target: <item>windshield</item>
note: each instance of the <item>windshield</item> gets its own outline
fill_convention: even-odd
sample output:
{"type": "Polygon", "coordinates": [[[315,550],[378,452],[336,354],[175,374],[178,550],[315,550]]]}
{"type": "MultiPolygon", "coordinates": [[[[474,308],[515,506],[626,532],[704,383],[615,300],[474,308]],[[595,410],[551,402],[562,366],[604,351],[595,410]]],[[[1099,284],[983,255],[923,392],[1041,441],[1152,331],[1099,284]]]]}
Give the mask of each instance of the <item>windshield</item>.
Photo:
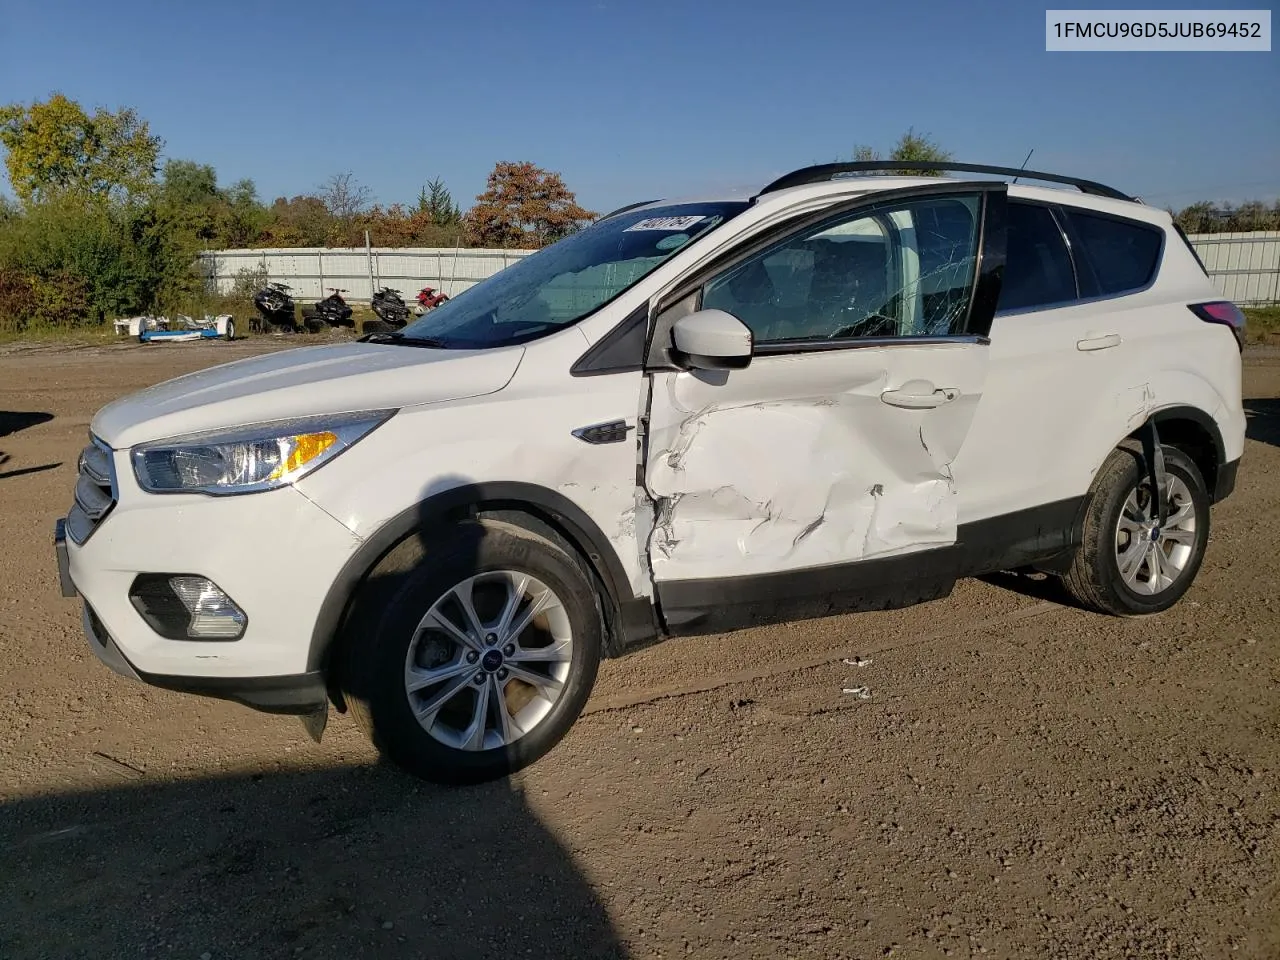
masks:
{"type": "Polygon", "coordinates": [[[391,338],[393,342],[420,342],[443,348],[473,349],[509,345],[535,339],[576,323],[632,286],[683,247],[749,206],[745,202],[670,205],[626,212],[597,223],[527,257],[447,301],[391,338]]]}

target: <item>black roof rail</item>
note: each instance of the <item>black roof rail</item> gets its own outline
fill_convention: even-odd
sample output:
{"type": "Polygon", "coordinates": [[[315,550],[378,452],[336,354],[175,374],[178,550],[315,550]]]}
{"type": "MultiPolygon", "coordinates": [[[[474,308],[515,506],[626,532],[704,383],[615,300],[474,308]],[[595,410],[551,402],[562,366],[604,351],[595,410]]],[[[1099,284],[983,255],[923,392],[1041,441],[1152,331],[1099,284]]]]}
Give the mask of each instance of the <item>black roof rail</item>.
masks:
{"type": "Polygon", "coordinates": [[[625,205],[612,211],[609,213],[597,218],[596,222],[600,222],[608,219],[620,214],[652,203],[659,202],[659,199],[642,201],[625,205]]]}
{"type": "Polygon", "coordinates": [[[1029,170],[998,166],[949,162],[917,161],[890,161],[855,161],[824,164],[807,167],[794,171],[771,182],[758,193],[756,197],[791,187],[829,181],[843,174],[848,175],[882,172],[956,172],[985,174],[1037,180],[1074,186],[1084,193],[1132,202],[1136,199],[1103,184],[1078,178],[1029,170]]]}

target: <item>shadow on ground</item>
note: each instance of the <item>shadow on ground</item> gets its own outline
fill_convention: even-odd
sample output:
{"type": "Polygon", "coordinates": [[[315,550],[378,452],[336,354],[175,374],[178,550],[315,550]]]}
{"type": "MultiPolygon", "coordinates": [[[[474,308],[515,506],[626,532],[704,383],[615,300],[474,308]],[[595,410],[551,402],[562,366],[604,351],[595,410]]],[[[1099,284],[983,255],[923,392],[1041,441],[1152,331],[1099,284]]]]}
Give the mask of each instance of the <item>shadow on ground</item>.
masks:
{"type": "Polygon", "coordinates": [[[37,425],[53,420],[53,413],[28,411],[24,412],[6,411],[0,410],[0,438],[37,425]]]}
{"type": "Polygon", "coordinates": [[[1280,399],[1249,399],[1244,401],[1244,408],[1246,416],[1246,435],[1250,439],[1280,447],[1280,399]]]}
{"type": "Polygon", "coordinates": [[[520,790],[507,781],[454,789],[437,788],[381,765],[148,785],[136,784],[0,804],[0,898],[7,919],[0,927],[0,955],[11,960],[39,957],[340,957],[344,958],[625,957],[603,907],[566,852],[528,808],[520,790]]]}
{"type": "Polygon", "coordinates": [[[1059,577],[1037,572],[1003,571],[977,577],[980,581],[1038,600],[1051,602],[1075,609],[1084,609],[1065,587],[1059,577]]]}

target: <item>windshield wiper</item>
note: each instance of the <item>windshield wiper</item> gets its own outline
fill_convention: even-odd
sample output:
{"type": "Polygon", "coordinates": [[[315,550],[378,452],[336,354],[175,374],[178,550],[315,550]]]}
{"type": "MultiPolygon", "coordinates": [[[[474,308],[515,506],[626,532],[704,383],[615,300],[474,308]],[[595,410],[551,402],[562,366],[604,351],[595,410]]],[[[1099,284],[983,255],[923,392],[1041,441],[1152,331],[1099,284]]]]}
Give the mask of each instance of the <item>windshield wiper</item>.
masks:
{"type": "Polygon", "coordinates": [[[382,343],[425,348],[447,349],[449,345],[438,339],[418,337],[410,338],[399,332],[394,333],[373,333],[359,338],[359,342],[382,343]]]}

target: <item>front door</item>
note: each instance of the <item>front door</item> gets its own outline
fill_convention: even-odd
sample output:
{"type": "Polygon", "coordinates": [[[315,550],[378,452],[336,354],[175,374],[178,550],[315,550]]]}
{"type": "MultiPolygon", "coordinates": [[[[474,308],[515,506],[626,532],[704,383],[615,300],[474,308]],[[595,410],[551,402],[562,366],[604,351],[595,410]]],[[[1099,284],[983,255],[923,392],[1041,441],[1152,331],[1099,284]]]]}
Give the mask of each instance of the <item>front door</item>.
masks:
{"type": "MultiPolygon", "coordinates": [[[[652,375],[643,455],[644,481],[653,512],[647,555],[660,606],[670,631],[710,630],[912,602],[947,593],[956,578],[957,491],[950,471],[981,399],[987,365],[986,328],[992,311],[982,249],[984,213],[1003,198],[1003,184],[886,197],[800,227],[712,274],[674,309],[721,309],[741,319],[753,332],[753,356],[747,368],[731,371],[657,370],[652,375]]],[[[664,336],[660,316],[654,339],[664,336]]]]}

